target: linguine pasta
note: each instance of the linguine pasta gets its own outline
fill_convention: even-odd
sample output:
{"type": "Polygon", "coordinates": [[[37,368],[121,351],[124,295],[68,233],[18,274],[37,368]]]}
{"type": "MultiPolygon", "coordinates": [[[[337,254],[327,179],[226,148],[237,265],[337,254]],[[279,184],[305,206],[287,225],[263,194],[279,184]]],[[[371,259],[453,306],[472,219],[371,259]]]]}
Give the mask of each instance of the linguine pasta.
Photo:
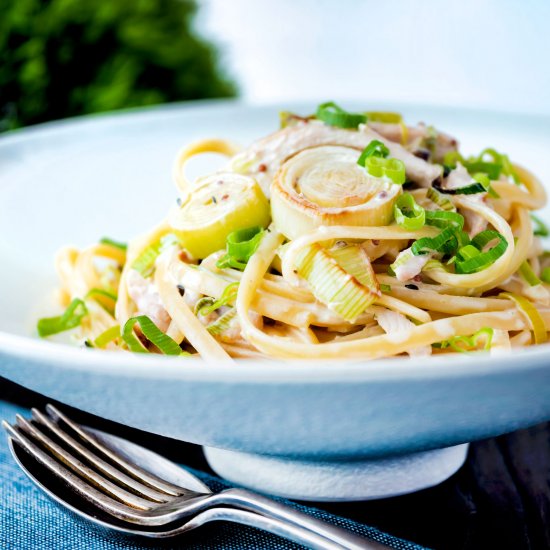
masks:
{"type": "Polygon", "coordinates": [[[541,240],[548,232],[543,222],[530,212],[544,207],[547,195],[535,175],[491,148],[465,159],[455,139],[426,125],[407,126],[398,113],[349,113],[333,103],[324,103],[308,118],[284,112],[281,129],[243,149],[221,139],[202,140],[184,148],[176,158],[173,174],[179,193],[178,202],[159,225],[127,245],[106,239],[81,251],[68,246],[57,253],[56,264],[61,283],[59,297],[66,310],[61,316],[38,320],[38,331],[41,337],[72,329],[76,339],[94,348],[200,357],[209,361],[265,357],[291,359],[375,358],[485,351],[493,353],[546,342],[550,328],[550,254],[544,251],[541,240]],[[190,182],[185,173],[188,160],[201,153],[217,153],[228,157],[223,169],[190,182]]]}

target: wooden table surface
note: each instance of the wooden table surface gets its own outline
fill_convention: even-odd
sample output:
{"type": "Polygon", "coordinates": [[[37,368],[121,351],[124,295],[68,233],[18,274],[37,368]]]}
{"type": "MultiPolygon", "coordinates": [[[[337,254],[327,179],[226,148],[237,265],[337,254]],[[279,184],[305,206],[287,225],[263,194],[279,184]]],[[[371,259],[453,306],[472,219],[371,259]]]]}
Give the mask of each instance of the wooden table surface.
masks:
{"type": "MultiPolygon", "coordinates": [[[[550,422],[471,444],[466,464],[452,477],[438,486],[409,495],[374,501],[355,503],[307,503],[378,528],[389,533],[431,548],[468,550],[473,549],[550,550],[550,422]]],[[[77,420],[158,450],[171,459],[205,471],[210,471],[198,446],[160,437],[101,419],[73,410],[70,414],[77,420]]],[[[0,378],[0,398],[27,407],[39,407],[51,400],[0,378]]]]}

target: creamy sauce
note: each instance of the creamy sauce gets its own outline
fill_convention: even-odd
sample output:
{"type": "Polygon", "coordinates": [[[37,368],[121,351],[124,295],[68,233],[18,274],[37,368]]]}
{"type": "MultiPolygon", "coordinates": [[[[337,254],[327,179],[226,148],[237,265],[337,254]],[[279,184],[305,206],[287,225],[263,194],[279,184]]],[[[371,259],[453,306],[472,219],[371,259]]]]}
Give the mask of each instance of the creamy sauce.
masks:
{"type": "Polygon", "coordinates": [[[165,331],[167,330],[171,320],[161,301],[159,293],[156,286],[152,281],[143,277],[135,270],[131,268],[127,275],[127,290],[129,295],[136,305],[138,309],[137,315],[146,315],[157,325],[160,330],[165,331]]]}

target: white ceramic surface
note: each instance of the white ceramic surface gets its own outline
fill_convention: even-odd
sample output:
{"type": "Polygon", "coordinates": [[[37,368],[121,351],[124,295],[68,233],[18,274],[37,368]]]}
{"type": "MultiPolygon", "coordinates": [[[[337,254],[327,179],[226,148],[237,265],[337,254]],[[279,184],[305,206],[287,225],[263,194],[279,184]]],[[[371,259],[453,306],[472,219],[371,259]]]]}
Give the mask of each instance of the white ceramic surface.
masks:
{"type": "Polygon", "coordinates": [[[222,477],[236,484],[244,485],[252,489],[292,499],[319,501],[362,501],[393,497],[425,489],[441,483],[455,473],[463,464],[467,456],[468,444],[463,444],[446,448],[375,459],[346,461],[308,460],[292,460],[270,456],[244,453],[209,447],[204,448],[206,458],[210,466],[222,477]]]}
{"type": "MultiPolygon", "coordinates": [[[[171,162],[180,145],[198,137],[223,136],[245,143],[276,128],[280,107],[310,113],[316,103],[251,108],[235,102],[211,102],[168,107],[48,124],[0,137],[0,302],[0,375],[83,410],[142,429],[201,444],[235,451],[312,461],[357,460],[444,447],[500,433],[550,419],[550,347],[544,346],[497,358],[486,356],[373,361],[342,361],[330,364],[269,362],[211,366],[192,360],[82,350],[36,339],[34,329],[36,317],[51,308],[51,292],[56,283],[53,267],[53,253],[63,244],[84,245],[106,235],[123,241],[145,230],[162,218],[176,195],[170,179],[171,162]]],[[[533,169],[542,179],[550,180],[550,118],[378,102],[363,107],[402,111],[410,122],[424,120],[458,136],[468,154],[490,144],[533,169]]]]}

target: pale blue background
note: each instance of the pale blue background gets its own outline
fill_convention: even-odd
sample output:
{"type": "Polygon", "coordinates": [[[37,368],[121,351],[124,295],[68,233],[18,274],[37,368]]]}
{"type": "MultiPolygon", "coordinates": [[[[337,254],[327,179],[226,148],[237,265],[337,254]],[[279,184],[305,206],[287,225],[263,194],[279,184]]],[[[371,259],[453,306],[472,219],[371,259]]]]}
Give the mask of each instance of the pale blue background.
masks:
{"type": "Polygon", "coordinates": [[[550,112],[550,0],[466,0],[449,2],[432,0],[367,0],[202,0],[196,28],[223,47],[225,67],[240,81],[242,96],[249,101],[262,103],[276,100],[321,98],[401,101],[448,105],[462,105],[520,112],[550,112]]]}

